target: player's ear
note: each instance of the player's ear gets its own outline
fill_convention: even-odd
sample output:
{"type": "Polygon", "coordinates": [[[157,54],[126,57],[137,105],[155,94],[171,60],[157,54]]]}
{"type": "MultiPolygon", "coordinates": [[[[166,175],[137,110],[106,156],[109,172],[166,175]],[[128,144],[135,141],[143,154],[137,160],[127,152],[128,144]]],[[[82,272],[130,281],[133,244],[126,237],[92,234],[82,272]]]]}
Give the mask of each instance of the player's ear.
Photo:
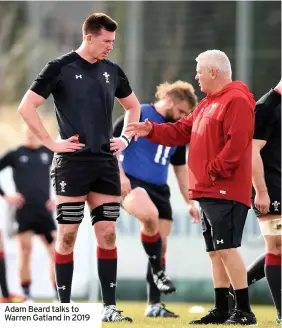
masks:
{"type": "Polygon", "coordinates": [[[218,73],[216,68],[211,68],[210,73],[212,79],[215,79],[217,77],[217,73],[218,73]]]}
{"type": "Polygon", "coordinates": [[[87,34],[85,37],[85,39],[87,43],[91,43],[92,41],[92,35],[91,34],[87,34]]]}
{"type": "Polygon", "coordinates": [[[169,108],[173,107],[174,103],[172,98],[168,96],[166,96],[165,100],[166,98],[166,104],[167,108],[169,108]]]}

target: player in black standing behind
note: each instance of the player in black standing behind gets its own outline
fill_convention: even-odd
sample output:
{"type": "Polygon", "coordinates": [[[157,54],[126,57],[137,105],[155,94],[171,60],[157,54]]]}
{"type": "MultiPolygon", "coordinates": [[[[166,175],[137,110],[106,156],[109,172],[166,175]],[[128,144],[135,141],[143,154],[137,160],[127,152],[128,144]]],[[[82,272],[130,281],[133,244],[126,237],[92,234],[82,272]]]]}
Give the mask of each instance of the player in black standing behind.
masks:
{"type": "MultiPolygon", "coordinates": [[[[44,145],[56,153],[53,161],[52,178],[56,193],[57,211],[57,219],[59,224],[55,258],[56,279],[60,302],[65,303],[70,302],[73,273],[73,250],[79,226],[83,218],[85,201],[88,203],[97,243],[98,272],[104,305],[102,320],[107,322],[114,321],[133,321],[128,317],[124,317],[116,307],[116,286],[117,264],[116,231],[115,222],[119,216],[121,190],[118,163],[114,153],[110,149],[110,140],[112,136],[112,113],[115,96],[126,111],[124,130],[129,122],[135,122],[139,120],[140,112],[140,104],[132,90],[125,74],[119,66],[104,58],[112,51],[117,23],[107,15],[95,13],[88,17],[82,27],[83,40],[81,46],[75,51],[66,54],[48,63],[41,72],[24,97],[19,107],[19,112],[28,125],[42,141],[44,145]],[[61,140],[53,141],[43,125],[37,113],[37,107],[43,104],[50,94],[53,95],[61,140]]],[[[124,141],[120,149],[114,149],[120,151],[126,148],[130,141],[130,136],[123,135],[119,138],[124,141]]]]}
{"type": "Polygon", "coordinates": [[[281,227],[282,223],[281,216],[281,84],[281,80],[278,85],[260,98],[256,105],[255,116],[255,128],[253,144],[253,208],[258,219],[263,237],[264,236],[266,248],[266,253],[258,258],[251,266],[248,271],[248,280],[249,284],[262,279],[265,275],[278,313],[277,323],[281,323],[281,227]]]}
{"type": "Polygon", "coordinates": [[[52,284],[55,289],[55,294],[57,298],[55,279],[54,264],[53,260],[55,249],[56,227],[52,214],[55,210],[55,203],[50,196],[50,167],[52,162],[53,154],[50,150],[40,144],[39,141],[29,129],[27,129],[24,144],[16,149],[8,152],[0,160],[0,171],[7,167],[12,167],[13,177],[16,190],[16,194],[6,194],[0,187],[0,193],[4,199],[11,207],[15,209],[15,218],[18,224],[17,233],[17,240],[19,248],[19,278],[26,302],[33,301],[30,295],[31,275],[30,268],[31,264],[32,238],[34,233],[39,235],[47,251],[50,258],[50,276],[52,284]]]}
{"type": "MultiPolygon", "coordinates": [[[[249,266],[247,274],[248,282],[249,286],[266,277],[277,311],[277,323],[281,323],[281,223],[281,124],[281,96],[282,82],[280,81],[276,87],[265,94],[257,101],[255,111],[255,128],[253,140],[252,169],[253,190],[252,199],[252,205],[259,222],[262,234],[264,236],[266,248],[266,253],[262,254],[249,266]]],[[[232,295],[231,303],[231,307],[234,307],[234,292],[231,286],[230,294],[232,295]]]]}

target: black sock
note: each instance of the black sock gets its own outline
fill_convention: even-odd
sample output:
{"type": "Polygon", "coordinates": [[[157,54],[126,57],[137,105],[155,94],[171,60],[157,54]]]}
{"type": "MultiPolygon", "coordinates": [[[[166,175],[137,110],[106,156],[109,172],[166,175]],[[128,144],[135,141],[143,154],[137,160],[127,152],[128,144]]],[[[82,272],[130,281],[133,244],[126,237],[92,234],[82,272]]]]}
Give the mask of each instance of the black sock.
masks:
{"type": "Polygon", "coordinates": [[[265,269],[265,273],[266,277],[271,293],[274,303],[278,313],[278,317],[281,318],[281,255],[277,255],[269,253],[266,254],[265,269]]]}
{"type": "Polygon", "coordinates": [[[231,284],[229,288],[228,305],[229,303],[228,307],[231,312],[234,308],[235,309],[236,302],[235,301],[235,293],[233,288],[231,284]]]}
{"type": "Polygon", "coordinates": [[[22,283],[21,281],[21,285],[23,292],[24,296],[28,298],[30,298],[30,289],[31,281],[23,281],[22,283]]]}
{"type": "MultiPolygon", "coordinates": [[[[264,268],[265,262],[265,254],[262,254],[250,265],[247,271],[247,278],[248,284],[249,286],[257,281],[262,280],[265,276],[264,268]]],[[[229,310],[234,309],[235,307],[236,302],[235,297],[235,293],[232,286],[230,286],[229,291],[229,310]]]]}
{"type": "Polygon", "coordinates": [[[71,295],[71,291],[74,265],[73,264],[73,253],[72,253],[65,255],[60,254],[56,252],[55,253],[55,266],[56,280],[57,290],[58,296],[60,303],[70,303],[71,295]]]}
{"type": "Polygon", "coordinates": [[[249,312],[251,311],[250,306],[249,299],[248,288],[242,288],[244,289],[240,289],[234,290],[236,302],[236,307],[237,309],[245,312],[249,312]]]}
{"type": "MultiPolygon", "coordinates": [[[[152,269],[150,262],[148,262],[146,279],[147,281],[147,300],[148,304],[156,304],[161,302],[161,294],[160,292],[156,286],[153,280],[152,269]]],[[[162,258],[162,265],[164,271],[165,269],[165,258],[162,258]]]]}
{"type": "Polygon", "coordinates": [[[141,240],[145,251],[148,256],[153,272],[156,273],[162,270],[161,256],[162,248],[162,243],[161,238],[159,233],[153,236],[148,236],[141,232],[141,240]]]}
{"type": "Polygon", "coordinates": [[[3,297],[7,298],[9,295],[8,287],[7,282],[6,272],[5,259],[4,252],[0,252],[0,286],[2,294],[3,297]]]}
{"type": "MultiPolygon", "coordinates": [[[[250,265],[247,271],[247,278],[248,284],[249,286],[257,281],[262,280],[265,276],[264,266],[265,264],[265,254],[262,254],[250,265]]],[[[230,310],[235,308],[235,294],[232,286],[230,284],[229,293],[229,308],[230,310]]]]}
{"type": "Polygon", "coordinates": [[[214,288],[215,298],[215,308],[216,308],[223,311],[228,311],[228,302],[229,288],[214,288]]]}
{"type": "Polygon", "coordinates": [[[257,281],[258,281],[264,278],[265,276],[265,272],[264,268],[265,264],[265,254],[262,254],[250,265],[247,271],[248,286],[249,285],[250,285],[257,281]]]}
{"type": "Polygon", "coordinates": [[[116,301],[117,271],[117,249],[104,249],[97,247],[98,270],[98,274],[100,282],[101,289],[104,306],[112,305],[116,305],[116,301]]]}

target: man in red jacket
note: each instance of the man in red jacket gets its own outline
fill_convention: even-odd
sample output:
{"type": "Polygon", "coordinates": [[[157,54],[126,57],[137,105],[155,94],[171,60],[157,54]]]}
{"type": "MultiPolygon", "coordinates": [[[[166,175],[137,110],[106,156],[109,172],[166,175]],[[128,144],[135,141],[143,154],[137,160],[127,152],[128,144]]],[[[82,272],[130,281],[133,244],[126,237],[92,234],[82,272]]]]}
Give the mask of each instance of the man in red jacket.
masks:
{"type": "Polygon", "coordinates": [[[254,130],[254,113],[255,101],[247,86],[239,81],[232,82],[232,74],[230,62],[226,54],[218,50],[209,50],[197,56],[197,73],[195,78],[199,83],[202,92],[207,95],[199,104],[195,111],[188,116],[175,123],[158,124],[148,121],[141,123],[130,124],[127,131],[135,133],[135,139],[143,135],[152,142],[168,146],[178,146],[190,143],[188,163],[189,171],[189,192],[192,199],[198,200],[202,209],[202,225],[207,251],[211,259],[215,297],[215,307],[203,318],[190,322],[190,324],[236,324],[249,325],[256,324],[256,319],[250,308],[248,290],[246,268],[237,248],[241,246],[241,241],[246,218],[251,204],[252,180],[252,141],[254,130]],[[228,289],[230,281],[234,287],[236,299],[236,309],[229,315],[228,308],[228,289]]]}

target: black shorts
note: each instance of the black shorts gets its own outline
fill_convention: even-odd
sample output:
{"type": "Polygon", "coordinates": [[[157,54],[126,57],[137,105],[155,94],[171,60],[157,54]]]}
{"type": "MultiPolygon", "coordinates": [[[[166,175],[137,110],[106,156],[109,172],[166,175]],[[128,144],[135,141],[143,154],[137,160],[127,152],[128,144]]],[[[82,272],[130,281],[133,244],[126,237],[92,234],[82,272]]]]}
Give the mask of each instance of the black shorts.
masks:
{"type": "Polygon", "coordinates": [[[95,192],[108,195],[121,196],[121,190],[119,170],[117,159],[115,157],[107,160],[73,160],[62,157],[54,157],[51,172],[51,176],[56,195],[69,196],[81,196],[86,195],[90,192],[95,192]]]}
{"type": "Polygon", "coordinates": [[[18,233],[20,233],[28,231],[32,231],[37,234],[41,234],[45,236],[48,242],[53,240],[49,240],[51,237],[51,232],[55,231],[56,227],[55,222],[51,213],[44,206],[32,205],[24,205],[21,209],[17,209],[15,213],[15,218],[18,225],[18,233]]]}
{"type": "Polygon", "coordinates": [[[235,201],[222,199],[208,198],[203,198],[198,200],[202,210],[202,215],[201,219],[202,223],[203,235],[205,240],[207,252],[218,250],[235,248],[240,247],[245,223],[248,212],[248,207],[241,203],[235,201]]]}
{"type": "Polygon", "coordinates": [[[127,175],[131,183],[132,190],[133,189],[137,187],[140,187],[146,190],[150,198],[158,210],[159,214],[159,218],[163,219],[172,220],[172,210],[170,202],[170,189],[168,185],[166,184],[161,186],[145,182],[134,177],[129,175],[127,175]]]}
{"type": "MultiPolygon", "coordinates": [[[[268,213],[267,214],[277,215],[281,215],[281,189],[275,188],[268,188],[268,192],[270,199],[270,208],[268,213]]],[[[264,215],[266,214],[261,213],[255,206],[254,201],[255,195],[255,191],[253,188],[252,199],[252,206],[255,213],[257,217],[264,215]]]]}

